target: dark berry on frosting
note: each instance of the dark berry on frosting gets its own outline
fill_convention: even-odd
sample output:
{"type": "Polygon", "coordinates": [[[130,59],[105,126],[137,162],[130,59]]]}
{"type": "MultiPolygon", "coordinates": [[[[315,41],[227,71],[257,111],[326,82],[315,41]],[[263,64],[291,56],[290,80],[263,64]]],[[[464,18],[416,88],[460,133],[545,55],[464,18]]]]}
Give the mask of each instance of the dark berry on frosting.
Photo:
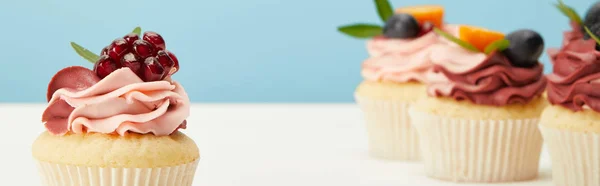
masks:
{"type": "Polygon", "coordinates": [[[427,22],[423,23],[420,27],[421,27],[418,35],[419,37],[424,35],[432,31],[435,26],[433,23],[429,22],[427,22]]]}
{"type": "Polygon", "coordinates": [[[399,38],[404,39],[417,37],[420,31],[420,26],[416,20],[413,16],[409,14],[402,13],[400,14],[396,14],[389,18],[386,23],[383,30],[384,36],[390,38],[399,38]]]}
{"type": "Polygon", "coordinates": [[[148,81],[156,81],[161,80],[164,76],[165,72],[163,67],[158,61],[155,57],[149,57],[145,59],[143,67],[143,80],[148,81]]]}
{"type": "Polygon", "coordinates": [[[127,53],[129,49],[129,46],[126,40],[121,38],[114,40],[110,46],[108,53],[109,57],[114,60],[117,61],[121,59],[123,55],[127,53]]]}
{"type": "Polygon", "coordinates": [[[543,52],[544,46],[544,41],[540,34],[532,30],[522,29],[523,30],[518,30],[509,34],[504,38],[510,41],[510,46],[502,53],[510,60],[511,64],[517,67],[522,67],[526,68],[536,66],[538,63],[539,58],[543,52]]]}
{"type": "Polygon", "coordinates": [[[134,33],[130,33],[123,37],[127,42],[129,46],[132,46],[134,42],[140,39],[138,34],[134,33]]]}
{"type": "Polygon", "coordinates": [[[142,65],[141,58],[133,53],[128,53],[124,55],[120,62],[120,66],[129,68],[135,73],[139,75],[137,76],[141,75],[141,67],[142,65]]]}
{"type": "Polygon", "coordinates": [[[137,55],[143,58],[146,58],[151,56],[154,55],[154,47],[156,47],[147,41],[143,40],[138,40],[133,43],[133,49],[137,55]]]}
{"type": "Polygon", "coordinates": [[[591,27],[595,24],[600,23],[600,1],[598,1],[590,7],[586,13],[584,20],[584,25],[588,26],[586,27],[591,27]]]}
{"type": "Polygon", "coordinates": [[[171,59],[174,61],[174,66],[169,73],[169,75],[171,75],[177,72],[180,68],[178,60],[175,55],[171,52],[170,51],[166,51],[171,59]]]}
{"type": "Polygon", "coordinates": [[[162,37],[162,36],[155,32],[149,31],[148,31],[143,34],[143,40],[147,41],[155,46],[158,50],[162,50],[166,49],[166,45],[164,40],[162,37]]]}
{"type": "MultiPolygon", "coordinates": [[[[148,31],[142,35],[141,40],[139,35],[135,33],[130,33],[122,37],[115,40],[100,51],[101,56],[99,60],[95,61],[95,65],[93,71],[98,77],[103,78],[107,76],[111,73],[120,68],[129,68],[140,77],[143,81],[160,81],[175,73],[179,70],[179,63],[174,54],[164,49],[166,45],[162,36],[154,32],[148,31]]],[[[77,51],[76,45],[72,44],[77,51]]],[[[96,59],[87,59],[91,61],[96,59]]],[[[87,58],[82,55],[82,57],[87,58]]]]}
{"type": "Polygon", "coordinates": [[[93,71],[97,74],[99,78],[103,78],[107,76],[114,71],[118,69],[118,67],[114,60],[107,55],[102,55],[99,60],[95,63],[93,71]]]}
{"type": "Polygon", "coordinates": [[[157,54],[156,58],[163,68],[166,73],[164,73],[164,76],[170,75],[171,70],[176,70],[172,68],[174,68],[175,64],[174,60],[170,57],[166,51],[162,50],[161,50],[157,52],[157,54]]]}
{"type": "MultiPolygon", "coordinates": [[[[588,26],[588,27],[591,32],[597,36],[600,36],[600,22],[598,22],[590,26],[588,26]]],[[[590,35],[588,33],[584,31],[584,39],[586,40],[591,39],[590,35]]],[[[600,52],[600,46],[598,43],[596,46],[596,50],[599,50],[600,52]]]]}
{"type": "Polygon", "coordinates": [[[108,53],[109,49],[113,46],[110,45],[105,47],[104,47],[101,52],[100,55],[108,55],[108,53]]]}

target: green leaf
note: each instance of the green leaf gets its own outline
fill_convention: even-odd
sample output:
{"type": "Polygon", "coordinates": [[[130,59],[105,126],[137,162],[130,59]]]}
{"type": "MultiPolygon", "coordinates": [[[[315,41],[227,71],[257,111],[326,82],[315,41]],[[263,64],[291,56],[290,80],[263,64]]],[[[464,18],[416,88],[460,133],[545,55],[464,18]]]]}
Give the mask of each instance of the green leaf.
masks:
{"type": "Polygon", "coordinates": [[[433,28],[434,32],[453,42],[462,47],[468,50],[475,52],[481,52],[476,47],[469,43],[459,39],[452,35],[441,30],[437,28],[433,28]]]}
{"type": "Polygon", "coordinates": [[[75,43],[76,42],[71,42],[71,45],[76,52],[82,57],[92,63],[96,63],[99,58],[99,56],[92,52],[75,43]]]}
{"type": "Polygon", "coordinates": [[[595,40],[597,44],[600,44],[600,38],[591,31],[588,27],[584,26],[585,31],[589,34],[588,35],[595,40]]]}
{"type": "Polygon", "coordinates": [[[496,41],[495,41],[489,44],[484,50],[485,53],[488,54],[489,54],[495,51],[502,51],[509,47],[511,42],[505,39],[501,39],[496,41]]]}
{"type": "Polygon", "coordinates": [[[564,3],[562,0],[558,0],[558,4],[555,4],[556,7],[566,16],[572,21],[580,25],[582,24],[582,20],[578,13],[571,7],[565,4],[564,3]]]}
{"type": "Polygon", "coordinates": [[[135,28],[132,32],[132,33],[136,33],[137,35],[141,35],[141,26],[140,28],[139,26],[135,28]]]}
{"type": "Polygon", "coordinates": [[[374,0],[377,8],[378,13],[382,21],[385,22],[392,16],[394,15],[394,12],[392,7],[388,0],[374,0]]]}
{"type": "Polygon", "coordinates": [[[338,31],[339,31],[347,35],[357,38],[371,38],[375,36],[379,35],[383,33],[383,28],[380,26],[372,24],[354,24],[352,25],[347,25],[339,27],[338,26],[338,31]]]}

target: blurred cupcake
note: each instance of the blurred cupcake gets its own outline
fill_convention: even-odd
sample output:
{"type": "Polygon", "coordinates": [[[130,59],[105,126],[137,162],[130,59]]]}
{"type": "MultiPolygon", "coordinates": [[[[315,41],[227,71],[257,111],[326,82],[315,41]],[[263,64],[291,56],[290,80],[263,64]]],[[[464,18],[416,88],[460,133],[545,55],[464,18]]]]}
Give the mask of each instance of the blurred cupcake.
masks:
{"type": "Polygon", "coordinates": [[[98,56],[82,48],[78,45],[72,44],[78,53],[95,64],[93,70],[78,66],[65,68],[57,73],[50,81],[47,94],[49,103],[41,118],[47,131],[41,134],[32,145],[32,153],[37,162],[44,186],[64,186],[68,185],[89,186],[127,186],[160,185],[191,186],[199,159],[199,151],[194,141],[177,130],[185,129],[190,107],[189,98],[181,85],[169,77],[179,69],[178,61],[173,54],[165,50],[164,42],[161,36],[153,32],[145,32],[142,41],[137,34],[130,34],[121,39],[117,39],[98,56]]]}
{"type": "MultiPolygon", "coordinates": [[[[562,48],[547,50],[553,64],[553,72],[547,76],[548,80],[548,99],[552,105],[545,109],[541,116],[540,127],[544,140],[548,147],[552,161],[553,179],[555,185],[584,186],[593,186],[600,185],[600,180],[597,175],[600,170],[600,120],[600,69],[600,47],[588,33],[582,32],[582,24],[575,21],[572,24],[572,30],[564,33],[562,48]]],[[[594,33],[600,33],[600,20],[592,20],[600,16],[600,3],[596,3],[588,12],[584,23],[594,33]]],[[[563,3],[558,7],[567,7],[563,3]]],[[[578,15],[574,12],[569,15],[578,15]]]]}
{"type": "Polygon", "coordinates": [[[458,182],[506,182],[532,179],[537,176],[539,159],[542,143],[542,139],[537,126],[539,116],[546,104],[541,95],[546,85],[546,80],[543,76],[543,65],[537,61],[544,47],[542,36],[532,30],[519,30],[511,33],[505,37],[500,33],[481,28],[463,25],[458,27],[454,35],[437,30],[441,35],[457,43],[452,45],[437,45],[432,47],[431,58],[435,72],[442,74],[446,80],[433,82],[427,85],[428,96],[422,96],[410,110],[410,116],[419,134],[426,172],[428,176],[439,179],[458,182]]]}
{"type": "Polygon", "coordinates": [[[355,99],[365,114],[370,154],[375,157],[384,159],[412,161],[420,159],[417,133],[411,125],[407,107],[425,93],[423,82],[428,82],[432,73],[432,65],[429,60],[432,45],[442,42],[437,34],[431,31],[434,26],[443,27],[443,20],[444,8],[440,6],[418,6],[401,8],[396,10],[396,14],[393,14],[391,8],[380,5],[378,9],[381,15],[387,12],[388,16],[383,16],[382,19],[385,23],[384,27],[361,24],[340,27],[340,31],[352,36],[363,38],[371,38],[367,43],[367,50],[370,56],[363,64],[361,73],[365,80],[356,88],[355,99]],[[367,35],[360,35],[369,31],[376,30],[367,35]]]}

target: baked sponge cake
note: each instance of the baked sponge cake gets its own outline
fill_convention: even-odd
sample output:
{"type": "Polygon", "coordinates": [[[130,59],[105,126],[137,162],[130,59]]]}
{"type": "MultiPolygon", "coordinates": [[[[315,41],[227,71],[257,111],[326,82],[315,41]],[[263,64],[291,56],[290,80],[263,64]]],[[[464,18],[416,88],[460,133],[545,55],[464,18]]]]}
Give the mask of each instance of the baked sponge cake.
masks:
{"type": "Polygon", "coordinates": [[[547,104],[542,95],[546,86],[546,79],[543,75],[543,66],[538,60],[545,46],[542,38],[536,31],[525,29],[514,31],[506,35],[502,33],[478,27],[466,25],[458,25],[454,33],[435,30],[442,36],[454,42],[454,44],[436,45],[432,47],[434,52],[429,56],[435,72],[443,76],[442,80],[427,83],[427,96],[422,96],[409,111],[413,123],[419,135],[426,173],[429,177],[456,182],[508,182],[534,179],[538,174],[539,159],[542,145],[542,138],[537,126],[540,114],[547,104]]]}
{"type": "Polygon", "coordinates": [[[571,19],[572,30],[564,32],[562,47],[549,49],[548,53],[553,64],[553,72],[547,76],[548,80],[548,101],[552,104],[545,109],[541,116],[540,127],[545,142],[549,150],[552,163],[554,185],[587,186],[600,185],[600,181],[597,176],[600,166],[598,162],[600,151],[600,95],[598,91],[600,87],[600,57],[599,46],[600,20],[596,19],[600,16],[600,2],[596,2],[588,11],[584,19],[575,18],[579,15],[566,5],[562,3],[558,4],[562,11],[567,10],[571,19]],[[582,29],[585,25],[586,29],[582,29]]]}
{"type": "Polygon", "coordinates": [[[366,26],[358,24],[343,26],[338,29],[342,32],[355,38],[368,39],[366,48],[369,56],[362,64],[361,73],[364,80],[359,84],[354,93],[355,99],[364,114],[368,136],[369,155],[381,159],[407,161],[420,161],[419,141],[408,114],[408,107],[421,96],[425,94],[424,82],[431,81],[432,65],[427,57],[431,51],[431,46],[444,42],[436,33],[432,32],[433,27],[445,28],[444,17],[444,7],[436,5],[427,5],[404,7],[393,10],[380,4],[378,9],[382,19],[385,23],[383,27],[375,26],[366,26]],[[382,14],[386,12],[391,15],[382,14]]]}
{"type": "Polygon", "coordinates": [[[57,72],[50,82],[48,88],[48,105],[41,117],[46,129],[35,141],[32,146],[32,155],[37,162],[44,185],[51,186],[79,185],[84,186],[127,186],[160,185],[191,186],[200,156],[198,148],[194,141],[178,130],[187,128],[187,118],[190,113],[190,101],[181,84],[170,77],[179,70],[179,63],[174,54],[166,50],[165,42],[160,35],[154,32],[145,32],[140,39],[140,30],[136,29],[131,33],[114,41],[102,51],[100,56],[90,52],[73,43],[75,50],[86,59],[94,63],[94,68],[90,69],[80,66],[67,67],[57,72]]]}

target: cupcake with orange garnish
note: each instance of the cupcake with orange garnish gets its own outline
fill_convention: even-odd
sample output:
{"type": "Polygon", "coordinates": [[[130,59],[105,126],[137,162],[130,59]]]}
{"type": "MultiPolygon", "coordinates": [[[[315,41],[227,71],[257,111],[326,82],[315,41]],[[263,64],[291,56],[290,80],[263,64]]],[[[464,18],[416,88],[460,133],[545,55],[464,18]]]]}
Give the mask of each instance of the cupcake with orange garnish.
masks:
{"type": "Polygon", "coordinates": [[[540,121],[540,129],[545,142],[548,148],[552,163],[552,177],[555,185],[581,186],[595,186],[600,185],[600,180],[598,176],[600,153],[600,95],[599,91],[600,85],[600,2],[596,2],[588,10],[583,20],[575,10],[559,1],[557,7],[570,18],[572,30],[564,32],[562,46],[555,48],[548,49],[548,53],[553,65],[553,71],[548,76],[548,99],[552,105],[547,107],[542,113],[540,121]]]}
{"type": "Polygon", "coordinates": [[[361,73],[364,79],[355,92],[355,98],[365,115],[368,137],[370,154],[374,157],[393,160],[403,160],[412,161],[420,159],[417,133],[410,124],[410,119],[407,112],[410,105],[425,93],[424,83],[430,81],[433,66],[428,57],[431,51],[431,46],[444,41],[436,34],[430,30],[434,27],[444,28],[443,20],[444,8],[440,6],[416,6],[400,8],[394,11],[386,0],[377,0],[379,15],[386,25],[382,26],[371,24],[357,24],[339,27],[339,31],[356,38],[367,39],[367,50],[370,57],[363,62],[361,73]]]}
{"type": "Polygon", "coordinates": [[[506,182],[532,179],[537,176],[542,139],[537,126],[539,117],[546,104],[542,96],[547,82],[543,74],[543,65],[538,61],[545,45],[543,39],[537,32],[530,30],[519,30],[506,35],[498,32],[472,26],[461,25],[451,33],[436,29],[435,31],[455,44],[440,44],[433,46],[430,58],[435,72],[443,76],[443,80],[427,83],[427,95],[420,98],[409,111],[413,123],[419,134],[426,172],[428,176],[439,179],[458,182],[506,182]]]}

